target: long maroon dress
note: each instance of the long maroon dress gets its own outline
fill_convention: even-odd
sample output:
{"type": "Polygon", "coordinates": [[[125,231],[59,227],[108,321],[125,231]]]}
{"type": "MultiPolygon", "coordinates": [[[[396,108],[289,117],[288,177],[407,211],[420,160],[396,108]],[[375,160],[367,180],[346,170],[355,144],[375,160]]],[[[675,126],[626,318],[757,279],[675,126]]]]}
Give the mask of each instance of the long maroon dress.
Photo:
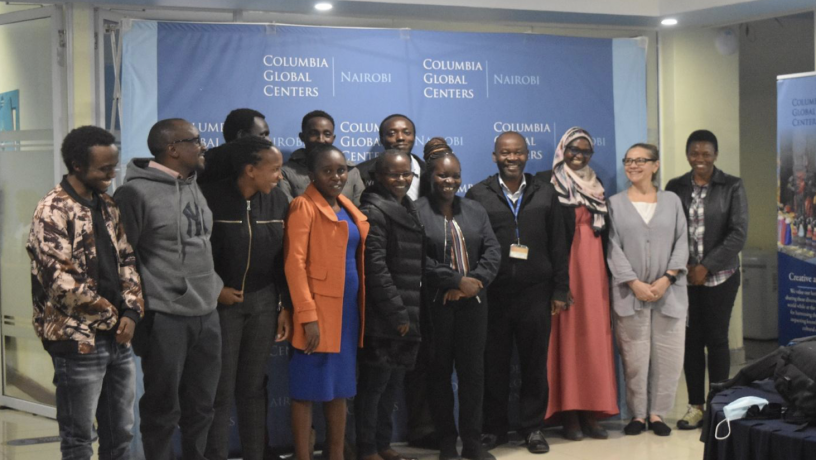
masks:
{"type": "Polygon", "coordinates": [[[583,205],[575,209],[575,233],[570,253],[569,268],[570,288],[575,301],[571,308],[553,317],[548,359],[549,401],[546,420],[563,411],[578,410],[595,412],[598,419],[618,414],[617,395],[610,316],[608,282],[601,237],[596,235],[591,227],[592,215],[583,205]]]}

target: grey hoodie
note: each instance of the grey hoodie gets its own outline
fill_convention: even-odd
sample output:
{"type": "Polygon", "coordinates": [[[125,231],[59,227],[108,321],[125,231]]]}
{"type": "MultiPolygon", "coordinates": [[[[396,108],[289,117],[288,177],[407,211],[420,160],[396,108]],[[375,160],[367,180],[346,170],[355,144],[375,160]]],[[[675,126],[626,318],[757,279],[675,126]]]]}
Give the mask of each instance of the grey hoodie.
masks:
{"type": "Polygon", "coordinates": [[[212,214],[196,182],[195,174],[184,180],[174,178],[162,171],[148,167],[149,159],[133,159],[127,166],[125,184],[117,189],[114,198],[119,208],[127,237],[135,251],[142,282],[147,311],[155,311],[186,316],[201,316],[214,310],[223,284],[214,269],[210,239],[212,228],[212,214]]]}

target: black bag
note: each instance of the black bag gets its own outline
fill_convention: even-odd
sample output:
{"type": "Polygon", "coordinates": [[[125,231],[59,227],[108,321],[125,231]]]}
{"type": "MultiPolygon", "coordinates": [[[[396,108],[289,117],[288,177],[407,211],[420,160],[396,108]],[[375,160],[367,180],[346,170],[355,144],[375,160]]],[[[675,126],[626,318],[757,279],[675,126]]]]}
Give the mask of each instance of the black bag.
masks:
{"type": "Polygon", "coordinates": [[[777,360],[773,376],[776,391],[790,404],[784,415],[784,420],[796,423],[816,423],[816,335],[805,338],[794,340],[790,346],[780,348],[777,352],[777,360]]]}

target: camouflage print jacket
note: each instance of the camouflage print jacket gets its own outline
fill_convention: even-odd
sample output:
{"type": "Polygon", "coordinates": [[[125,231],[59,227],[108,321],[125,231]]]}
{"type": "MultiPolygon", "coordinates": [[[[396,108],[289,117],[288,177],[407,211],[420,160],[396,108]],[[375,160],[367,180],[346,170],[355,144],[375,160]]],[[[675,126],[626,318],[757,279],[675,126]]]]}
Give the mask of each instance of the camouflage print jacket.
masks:
{"type": "Polygon", "coordinates": [[[71,347],[60,346],[59,350],[70,349],[83,354],[95,351],[95,332],[114,329],[120,316],[128,316],[138,321],[144,310],[140,278],[137,272],[134,252],[127,240],[118,209],[111,197],[106,194],[98,195],[103,202],[102,210],[109,236],[116,249],[123,305],[113,305],[97,293],[98,265],[91,209],[81,204],[72,197],[63,185],[67,183],[67,179],[46,195],[39,203],[35,211],[26,248],[31,259],[33,310],[33,324],[37,335],[48,350],[54,342],[71,347]]]}

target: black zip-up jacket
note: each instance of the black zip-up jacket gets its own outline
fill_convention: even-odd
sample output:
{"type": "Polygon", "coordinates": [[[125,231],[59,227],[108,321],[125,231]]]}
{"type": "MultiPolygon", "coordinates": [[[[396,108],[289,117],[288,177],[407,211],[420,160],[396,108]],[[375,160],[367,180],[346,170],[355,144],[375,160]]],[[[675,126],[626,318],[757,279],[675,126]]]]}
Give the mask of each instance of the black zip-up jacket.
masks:
{"type": "Polygon", "coordinates": [[[292,308],[284,273],[283,248],[284,223],[289,207],[287,198],[283,192],[275,188],[269,194],[257,193],[248,200],[244,199],[237,187],[234,179],[230,178],[201,185],[201,189],[213,214],[213,228],[211,240],[215,270],[226,286],[248,293],[253,292],[274,284],[282,304],[286,308],[292,308]]]}
{"type": "MultiPolygon", "coordinates": [[[[486,289],[496,276],[502,259],[501,248],[491,227],[488,216],[484,209],[478,202],[456,196],[453,205],[453,216],[462,231],[466,242],[469,264],[469,272],[467,276],[480,280],[486,289]]],[[[444,263],[446,251],[451,251],[445,244],[445,218],[439,209],[426,197],[421,197],[415,204],[426,235],[426,245],[425,276],[423,288],[428,296],[426,301],[441,304],[445,292],[450,289],[457,289],[463,276],[444,263]]],[[[487,303],[484,289],[478,295],[478,302],[487,303]]],[[[472,297],[461,301],[475,301],[472,297]]]]}
{"type": "MultiPolygon", "coordinates": [[[[741,179],[723,172],[715,167],[704,203],[704,258],[700,263],[713,273],[740,267],[738,253],[743,249],[747,239],[748,225],[748,207],[745,190],[741,179]]],[[[692,199],[692,171],[670,180],[665,189],[677,194],[681,200],[687,220],[692,199]]]]}
{"type": "Polygon", "coordinates": [[[567,301],[569,288],[568,249],[566,242],[563,216],[555,190],[551,184],[540,181],[529,174],[525,174],[527,184],[523,194],[518,216],[520,242],[529,248],[529,256],[526,260],[510,258],[510,246],[516,242],[516,227],[513,213],[498,180],[498,173],[475,185],[467,192],[466,196],[480,203],[487,212],[493,230],[501,246],[501,266],[491,288],[505,292],[511,292],[541,284],[543,293],[552,292],[553,299],[567,301]]]}
{"type": "Polygon", "coordinates": [[[421,341],[420,328],[421,284],[424,262],[424,232],[413,202],[406,196],[401,203],[378,183],[362,194],[360,210],[368,217],[370,228],[365,247],[366,293],[365,335],[398,340],[421,341]],[[404,336],[400,336],[397,327],[409,323],[409,332],[404,336]]]}

